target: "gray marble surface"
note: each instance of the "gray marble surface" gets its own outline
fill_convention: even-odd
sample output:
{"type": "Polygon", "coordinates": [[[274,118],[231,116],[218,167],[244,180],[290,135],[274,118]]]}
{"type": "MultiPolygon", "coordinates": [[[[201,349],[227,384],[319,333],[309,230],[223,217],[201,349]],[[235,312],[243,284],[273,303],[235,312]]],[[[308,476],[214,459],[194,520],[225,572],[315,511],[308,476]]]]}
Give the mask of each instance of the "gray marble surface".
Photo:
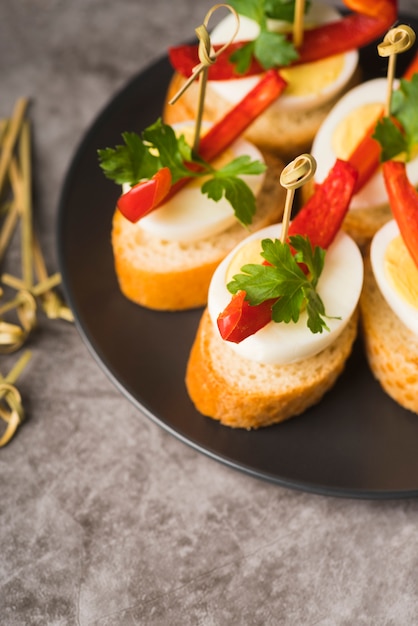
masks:
{"type": "MultiPolygon", "coordinates": [[[[38,327],[29,344],[33,357],[18,381],[28,418],[11,443],[0,450],[0,624],[7,626],[36,625],[244,625],[412,625],[418,623],[418,500],[373,501],[342,499],[292,491],[243,474],[198,453],[151,422],[123,397],[92,358],[73,324],[40,316],[38,327]]],[[[189,38],[212,3],[189,0],[118,0],[2,0],[0,4],[0,116],[8,117],[18,96],[30,97],[34,136],[35,218],[50,273],[57,269],[56,238],[57,204],[64,175],[77,144],[100,109],[125,82],[173,44],[189,38]]],[[[19,357],[0,356],[0,370],[4,376],[19,357]]],[[[14,269],[19,254],[11,249],[6,266],[14,269]]],[[[402,8],[418,13],[418,2],[401,3],[402,8]]]]}

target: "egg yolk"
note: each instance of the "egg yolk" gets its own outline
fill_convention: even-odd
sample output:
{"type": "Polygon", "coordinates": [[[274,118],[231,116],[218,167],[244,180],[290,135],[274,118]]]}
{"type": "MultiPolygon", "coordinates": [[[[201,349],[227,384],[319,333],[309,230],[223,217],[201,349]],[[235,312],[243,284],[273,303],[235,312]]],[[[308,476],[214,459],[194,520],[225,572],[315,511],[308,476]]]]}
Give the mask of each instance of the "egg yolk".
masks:
{"type": "Polygon", "coordinates": [[[332,147],[334,152],[337,157],[344,160],[348,160],[354,150],[363,138],[366,131],[378,118],[382,110],[382,103],[368,103],[353,110],[346,116],[341,121],[337,126],[334,131],[332,139],[332,147]]]}
{"type": "Polygon", "coordinates": [[[300,65],[290,69],[281,68],[280,73],[287,83],[286,90],[286,95],[297,96],[304,96],[312,94],[321,93],[326,87],[334,82],[343,71],[344,63],[344,55],[338,55],[314,62],[300,65]]]}
{"type": "Polygon", "coordinates": [[[233,257],[227,269],[226,276],[226,281],[227,283],[231,281],[234,275],[242,273],[241,269],[244,264],[253,264],[262,263],[264,259],[261,255],[262,248],[261,245],[261,240],[255,239],[256,240],[251,240],[247,243],[239,248],[233,257]]]}
{"type": "Polygon", "coordinates": [[[397,236],[388,244],[385,254],[385,271],[392,285],[399,295],[407,302],[414,307],[418,309],[418,268],[414,262],[405,245],[401,236],[397,236]]]}

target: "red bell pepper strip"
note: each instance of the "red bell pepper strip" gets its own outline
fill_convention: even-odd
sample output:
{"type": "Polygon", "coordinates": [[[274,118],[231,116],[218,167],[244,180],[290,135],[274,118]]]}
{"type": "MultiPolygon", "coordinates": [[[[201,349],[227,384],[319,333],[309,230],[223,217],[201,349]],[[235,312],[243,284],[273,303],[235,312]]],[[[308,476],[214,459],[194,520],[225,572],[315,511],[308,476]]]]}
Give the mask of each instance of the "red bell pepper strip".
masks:
{"type": "Polygon", "coordinates": [[[407,174],[405,163],[391,160],[383,162],[383,173],[385,184],[389,199],[389,203],[394,217],[399,227],[400,232],[406,246],[417,267],[418,267],[418,192],[409,180],[407,174]]]}
{"type": "Polygon", "coordinates": [[[218,316],[217,323],[220,334],[223,339],[235,343],[239,343],[247,337],[254,334],[269,323],[272,318],[272,307],[277,299],[269,299],[256,306],[251,306],[246,298],[246,292],[242,290],[234,294],[229,304],[218,316]]]}
{"type": "MultiPolygon", "coordinates": [[[[287,83],[275,70],[269,70],[251,91],[237,104],[231,109],[215,124],[209,130],[201,139],[199,145],[199,156],[209,162],[213,160],[232,144],[265,109],[276,100],[285,88],[287,83]]],[[[169,199],[191,180],[185,177],[174,184],[166,200],[169,199]]],[[[193,168],[196,169],[195,163],[193,168]]]]}
{"type": "Polygon", "coordinates": [[[378,167],[380,162],[381,147],[378,141],[373,138],[373,134],[375,130],[378,120],[383,117],[383,106],[380,115],[367,130],[364,136],[353,151],[348,160],[358,171],[358,177],[355,190],[355,194],[368,182],[378,167]]]}
{"type": "Polygon", "coordinates": [[[129,191],[121,195],[117,203],[117,207],[124,217],[133,223],[153,210],[170,191],[172,178],[170,168],[164,167],[158,171],[151,179],[134,185],[129,191]]]}
{"type": "MultiPolygon", "coordinates": [[[[379,0],[371,2],[366,0],[346,0],[345,4],[356,12],[340,19],[305,31],[302,45],[298,50],[298,58],[290,65],[296,65],[315,61],[365,46],[387,31],[397,19],[397,0],[379,0]]],[[[217,62],[208,68],[208,80],[226,80],[244,76],[259,74],[265,71],[255,59],[245,74],[237,74],[235,66],[230,60],[231,53],[245,45],[248,41],[232,42],[226,50],[217,57],[217,62]]],[[[182,45],[169,49],[169,58],[174,69],[185,77],[189,77],[199,62],[197,45],[182,45]]],[[[218,51],[221,46],[214,45],[214,50],[218,51]]]]}
{"type": "MultiPolygon", "coordinates": [[[[199,155],[205,160],[209,162],[218,156],[232,144],[246,129],[281,93],[286,86],[286,82],[274,69],[265,74],[261,81],[236,105],[221,118],[200,140],[199,155]]],[[[135,222],[168,200],[191,180],[189,177],[182,178],[173,185],[167,185],[167,175],[157,177],[158,171],[153,179],[135,186],[128,192],[120,197],[118,201],[118,208],[129,221],[135,222]],[[155,177],[160,178],[159,187],[160,193],[155,193],[157,182],[152,182],[155,177]]],[[[192,170],[198,170],[198,165],[194,164],[185,164],[192,170]]]]}
{"type": "MultiPolygon", "coordinates": [[[[208,76],[209,80],[228,80],[232,78],[241,78],[243,74],[236,72],[236,66],[230,60],[230,56],[237,50],[243,47],[249,41],[239,41],[237,42],[232,42],[224,52],[218,54],[216,62],[208,68],[208,76]]],[[[198,45],[192,45],[184,44],[174,47],[170,47],[168,51],[169,60],[173,68],[181,75],[188,78],[192,74],[194,69],[199,62],[198,49],[198,45]]],[[[265,70],[255,58],[253,57],[247,70],[244,76],[250,76],[262,74],[265,70]]],[[[224,44],[213,44],[214,52],[218,52],[224,44]]]]}
{"type": "MultiPolygon", "coordinates": [[[[313,247],[319,246],[325,249],[329,247],[339,231],[351,201],[357,177],[357,170],[348,162],[337,159],[324,182],[316,187],[315,192],[291,222],[288,232],[289,236],[298,234],[308,237],[313,247]]],[[[217,321],[219,331],[222,338],[230,342],[239,343],[244,339],[258,331],[271,321],[271,309],[276,299],[268,300],[258,305],[251,306],[245,298],[245,292],[241,291],[235,294],[228,305],[220,314],[217,321]]]]}
{"type": "Polygon", "coordinates": [[[410,80],[415,73],[418,73],[418,52],[416,52],[416,53],[403,75],[404,79],[410,80]]]}
{"type": "Polygon", "coordinates": [[[316,187],[315,192],[308,200],[290,224],[288,232],[289,236],[298,234],[308,237],[313,247],[319,246],[325,249],[330,246],[340,229],[349,207],[358,174],[354,167],[348,162],[337,158],[325,181],[316,187]]]}
{"type": "Polygon", "coordinates": [[[312,62],[326,57],[360,48],[370,43],[386,32],[397,19],[397,0],[379,0],[371,2],[366,0],[345,0],[345,4],[356,12],[335,22],[331,22],[305,31],[302,45],[298,51],[300,56],[296,63],[312,62]]]}
{"type": "Polygon", "coordinates": [[[210,161],[219,155],[234,141],[238,138],[259,115],[279,97],[287,85],[286,81],[274,70],[269,70],[253,89],[203,136],[200,142],[199,149],[199,155],[206,160],[210,161]]]}

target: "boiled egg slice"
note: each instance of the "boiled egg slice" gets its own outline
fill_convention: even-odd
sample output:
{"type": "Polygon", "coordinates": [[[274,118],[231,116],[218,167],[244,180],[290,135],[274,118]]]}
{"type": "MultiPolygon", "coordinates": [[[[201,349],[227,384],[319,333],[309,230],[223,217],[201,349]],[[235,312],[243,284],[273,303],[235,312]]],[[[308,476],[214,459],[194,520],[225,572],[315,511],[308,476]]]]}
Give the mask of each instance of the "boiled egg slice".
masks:
{"type": "Polygon", "coordinates": [[[380,229],[373,238],[370,251],[371,264],[376,281],[381,292],[388,305],[406,327],[418,337],[418,268],[409,253],[401,237],[398,226],[395,220],[391,220],[380,229]]]}
{"type": "MultiPolygon", "coordinates": [[[[201,192],[202,178],[197,178],[189,183],[169,200],[158,208],[141,219],[139,224],[143,230],[159,239],[184,243],[200,240],[220,233],[237,223],[233,210],[229,202],[223,196],[217,203],[201,192]]],[[[253,160],[264,161],[261,152],[252,144],[240,138],[216,160],[211,164],[217,169],[239,156],[247,155],[253,160]]],[[[264,179],[264,174],[241,177],[256,195],[261,187],[264,179]]],[[[185,134],[186,138],[192,143],[191,137],[194,129],[194,122],[174,125],[176,132],[185,134]]],[[[127,191],[130,185],[123,185],[123,191],[127,191]]]]}
{"type": "MultiPolygon", "coordinates": [[[[298,110],[307,110],[318,107],[339,93],[352,77],[357,67],[359,55],[357,51],[353,50],[342,55],[337,55],[318,61],[280,70],[281,74],[288,84],[282,95],[271,106],[283,111],[298,110]]],[[[210,81],[210,86],[224,99],[232,104],[239,101],[256,85],[259,80],[258,76],[252,76],[222,81],[210,81]]],[[[335,8],[319,3],[313,2],[305,19],[305,27],[312,26],[338,20],[341,16],[335,8]]],[[[222,44],[230,40],[231,35],[235,29],[236,25],[234,16],[230,14],[213,29],[211,36],[211,44],[222,44]]],[[[255,21],[240,15],[240,25],[235,41],[256,39],[261,29],[255,21]]],[[[268,29],[277,32],[288,32],[291,27],[287,22],[268,20],[268,29]]]]}
{"type": "MultiPolygon", "coordinates": [[[[317,162],[315,180],[319,183],[323,182],[337,158],[347,160],[373,122],[377,120],[386,100],[387,94],[387,80],[383,78],[377,78],[363,83],[355,87],[348,92],[337,102],[321,125],[313,142],[311,152],[317,162]]],[[[388,198],[380,167],[370,179],[353,197],[349,209],[364,209],[388,205],[388,198]]],[[[414,185],[418,185],[418,157],[407,163],[408,178],[414,185]]],[[[396,89],[398,84],[396,80],[394,86],[396,89]]]]}
{"type": "MultiPolygon", "coordinates": [[[[307,313],[302,311],[298,323],[279,323],[271,322],[259,331],[238,344],[228,343],[232,350],[242,357],[256,362],[277,365],[300,361],[316,354],[323,350],[333,342],[344,329],[356,308],[359,299],[363,281],[363,263],[360,251],[354,241],[346,233],[340,232],[326,253],[324,269],[318,282],[318,291],[324,303],[326,312],[329,317],[326,321],[330,331],[325,330],[321,333],[313,334],[307,326],[307,313]]],[[[281,225],[272,225],[249,236],[230,253],[221,263],[213,275],[208,294],[208,310],[217,333],[217,318],[230,301],[231,295],[226,286],[233,274],[238,273],[241,266],[246,263],[259,262],[261,246],[261,240],[267,238],[276,239],[280,237],[281,225]]]]}

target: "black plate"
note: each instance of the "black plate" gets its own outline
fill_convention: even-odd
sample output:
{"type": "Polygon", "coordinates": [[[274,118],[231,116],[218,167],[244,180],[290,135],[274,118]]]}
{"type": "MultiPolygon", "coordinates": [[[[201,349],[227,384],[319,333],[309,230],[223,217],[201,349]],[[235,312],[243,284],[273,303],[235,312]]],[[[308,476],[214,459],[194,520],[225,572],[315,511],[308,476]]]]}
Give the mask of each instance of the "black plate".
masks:
{"type": "MultiPolygon", "coordinates": [[[[320,404],[299,417],[282,424],[252,432],[230,429],[198,414],[192,405],[185,390],[184,374],[189,352],[201,314],[200,310],[181,313],[164,313],[152,312],[132,304],[120,294],[115,276],[110,241],[111,218],[118,193],[117,186],[105,179],[98,165],[97,149],[118,144],[123,130],[142,130],[160,115],[171,69],[165,56],[133,79],[113,98],[88,131],[77,151],[65,180],[59,207],[58,242],[60,265],[67,299],[74,312],[79,331],[94,356],[123,394],[149,417],[171,433],[196,449],[228,465],[284,486],[322,494],[350,497],[389,498],[418,495],[418,417],[402,409],[383,393],[369,372],[359,341],[341,378],[320,404]]],[[[375,45],[362,50],[361,61],[366,79],[386,72],[387,61],[378,61],[375,45]]],[[[407,53],[398,62],[398,71],[402,71],[413,55],[407,53]]]]}

